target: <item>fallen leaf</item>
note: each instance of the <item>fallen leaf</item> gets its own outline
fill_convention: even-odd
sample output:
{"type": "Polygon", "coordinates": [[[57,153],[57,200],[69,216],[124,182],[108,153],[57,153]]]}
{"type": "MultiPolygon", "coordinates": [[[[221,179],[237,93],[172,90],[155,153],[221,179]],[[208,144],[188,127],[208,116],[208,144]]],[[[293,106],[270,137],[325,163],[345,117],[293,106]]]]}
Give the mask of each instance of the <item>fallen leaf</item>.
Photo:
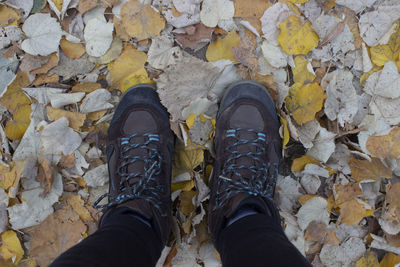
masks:
{"type": "Polygon", "coordinates": [[[223,59],[231,60],[232,61],[236,61],[232,53],[232,48],[237,47],[238,47],[240,43],[240,39],[236,32],[237,31],[231,31],[224,37],[217,37],[217,39],[209,45],[206,53],[206,57],[208,61],[217,61],[223,59]]]}
{"type": "Polygon", "coordinates": [[[318,165],[319,163],[318,161],[309,156],[305,155],[302,156],[293,160],[292,166],[291,169],[292,172],[303,171],[306,165],[309,164],[314,164],[318,165]]]}
{"type": "Polygon", "coordinates": [[[351,174],[353,179],[354,179],[358,182],[365,180],[373,180],[377,181],[380,178],[392,178],[392,171],[385,166],[379,159],[373,157],[371,161],[365,160],[359,160],[353,157],[348,160],[348,162],[351,169],[351,174]]]}
{"type": "Polygon", "coordinates": [[[44,74],[48,72],[49,70],[58,65],[59,61],[59,56],[58,58],[57,52],[53,53],[48,57],[48,61],[39,68],[35,69],[30,72],[32,74],[44,74]]]}
{"type": "Polygon", "coordinates": [[[88,186],[92,187],[96,187],[103,186],[108,180],[108,169],[107,165],[104,164],[97,167],[86,172],[84,176],[83,177],[85,180],[88,186]]]}
{"type": "Polygon", "coordinates": [[[21,48],[26,52],[33,55],[40,55],[45,56],[57,51],[61,39],[62,33],[60,25],[57,20],[51,17],[50,14],[46,14],[39,13],[30,16],[25,22],[22,28],[25,34],[29,38],[22,41],[21,48]]]}
{"type": "Polygon", "coordinates": [[[20,18],[20,16],[16,10],[5,5],[1,5],[0,8],[0,26],[3,27],[13,25],[18,25],[20,18]]]}
{"type": "Polygon", "coordinates": [[[22,89],[24,87],[28,86],[30,83],[27,73],[21,72],[17,74],[17,75],[13,82],[7,87],[7,90],[0,99],[0,104],[4,106],[9,112],[14,113],[19,105],[20,106],[26,105],[32,103],[29,99],[25,94],[22,89]]]}
{"type": "Polygon", "coordinates": [[[29,251],[30,255],[36,259],[37,263],[41,266],[47,266],[58,256],[82,239],[82,234],[86,231],[86,227],[79,218],[77,214],[73,212],[71,208],[63,208],[48,216],[41,224],[30,229],[30,235],[31,237],[29,251]]]}
{"type": "Polygon", "coordinates": [[[38,75],[32,84],[33,85],[38,87],[39,86],[50,83],[57,83],[59,80],[59,78],[57,74],[53,74],[48,76],[47,74],[42,74],[38,75]]]}
{"type": "Polygon", "coordinates": [[[74,152],[80,145],[82,140],[79,134],[75,132],[72,128],[68,127],[69,123],[66,117],[61,117],[61,118],[43,127],[40,133],[40,138],[41,144],[40,151],[42,155],[56,164],[60,160],[62,155],[68,155],[74,152]]]}
{"type": "Polygon", "coordinates": [[[191,26],[194,27],[194,32],[191,34],[185,33],[187,34],[175,34],[175,38],[179,45],[183,48],[190,48],[196,51],[202,48],[206,45],[211,41],[212,34],[214,30],[213,28],[205,26],[202,23],[191,26]]]}
{"type": "Polygon", "coordinates": [[[213,86],[218,82],[217,80],[220,72],[218,68],[211,65],[211,64],[190,56],[183,56],[176,64],[168,66],[160,76],[155,80],[157,83],[157,93],[158,91],[162,103],[168,110],[172,117],[172,121],[175,121],[179,119],[187,119],[182,117],[182,110],[192,102],[200,98],[206,98],[213,86]]]}
{"type": "Polygon", "coordinates": [[[313,142],[313,146],[308,150],[306,154],[322,162],[326,163],[335,150],[335,140],[336,134],[328,131],[324,128],[323,129],[322,127],[317,136],[313,142]]]}
{"type": "Polygon", "coordinates": [[[88,0],[84,1],[79,1],[78,8],[79,13],[83,14],[97,6],[99,1],[97,0],[88,0]]]}
{"type": "Polygon", "coordinates": [[[249,5],[249,2],[245,0],[234,0],[234,9],[235,11],[234,16],[236,17],[249,18],[253,17],[254,18],[260,19],[263,15],[265,11],[270,5],[268,2],[261,0],[256,0],[251,2],[251,5],[249,5]]]}
{"type": "Polygon", "coordinates": [[[335,184],[333,190],[333,192],[335,200],[335,204],[339,207],[345,203],[363,195],[363,193],[361,189],[359,184],[351,183],[349,183],[345,185],[339,184],[335,184]]]}
{"type": "Polygon", "coordinates": [[[294,4],[303,4],[309,1],[310,0],[287,0],[290,2],[294,4]]]}
{"type": "Polygon", "coordinates": [[[348,225],[358,225],[360,222],[364,217],[373,216],[373,209],[367,209],[364,204],[360,203],[361,200],[353,199],[352,200],[345,202],[344,203],[340,205],[340,212],[339,223],[344,223],[348,225]]]}
{"type": "MultiPolygon", "coordinates": [[[[281,122],[282,126],[281,125],[282,129],[283,140],[282,144],[284,148],[288,143],[290,139],[290,135],[289,130],[287,125],[287,121],[284,118],[280,117],[281,122]]],[[[293,169],[293,164],[292,167],[293,169]]]]}
{"type": "Polygon", "coordinates": [[[400,263],[400,256],[394,254],[390,252],[387,252],[383,258],[380,263],[380,267],[394,267],[395,265],[400,263]]]}
{"type": "Polygon", "coordinates": [[[56,120],[61,119],[59,118],[64,117],[68,119],[69,125],[72,128],[77,131],[81,130],[80,129],[83,125],[86,118],[86,114],[81,113],[77,112],[72,112],[60,109],[52,108],[54,107],[47,106],[46,108],[47,114],[51,119],[56,120]]]}
{"type": "Polygon", "coordinates": [[[72,168],[74,167],[76,162],[75,159],[75,154],[73,153],[74,154],[66,155],[62,155],[61,160],[60,158],[60,162],[61,166],[62,166],[66,168],[72,168]]]}
{"type": "Polygon", "coordinates": [[[122,49],[122,40],[119,38],[114,38],[114,40],[112,41],[110,49],[102,56],[100,57],[89,57],[89,61],[96,64],[107,64],[113,61],[119,57],[121,53],[122,49]]]}
{"type": "Polygon", "coordinates": [[[8,230],[1,234],[2,245],[0,247],[0,252],[5,260],[9,260],[11,259],[13,263],[18,264],[24,255],[24,251],[16,234],[17,233],[12,230],[8,230]]]}
{"type": "Polygon", "coordinates": [[[165,21],[163,17],[148,4],[141,4],[139,0],[131,0],[124,4],[121,10],[122,24],[127,34],[131,37],[138,38],[136,39],[141,40],[160,35],[161,30],[165,28],[165,21]]]}
{"type": "Polygon", "coordinates": [[[324,198],[320,197],[314,197],[310,199],[299,209],[299,210],[297,214],[297,219],[300,229],[305,230],[312,221],[319,222],[321,222],[327,224],[329,223],[329,214],[327,209],[327,205],[328,203],[324,198]]]}
{"type": "Polygon", "coordinates": [[[76,195],[69,195],[67,199],[67,203],[71,206],[74,212],[77,213],[82,221],[93,221],[93,219],[89,212],[87,208],[85,207],[84,202],[81,197],[82,196],[76,195]]]}
{"type": "Polygon", "coordinates": [[[288,19],[291,14],[293,14],[287,5],[281,2],[278,2],[269,7],[266,9],[263,15],[260,19],[262,26],[263,37],[271,43],[276,46],[280,45],[278,41],[278,36],[280,33],[279,25],[285,20],[288,19]]]}
{"type": "Polygon", "coordinates": [[[201,149],[187,150],[183,144],[177,144],[175,148],[174,160],[172,177],[175,177],[183,173],[187,172],[193,174],[193,170],[204,161],[204,151],[201,149]]]}
{"type": "Polygon", "coordinates": [[[369,250],[356,262],[355,267],[380,267],[378,259],[376,255],[372,250],[369,250]]]}
{"type": "Polygon", "coordinates": [[[365,43],[369,46],[373,46],[377,45],[379,41],[383,36],[390,28],[392,25],[392,21],[390,17],[386,13],[382,12],[376,10],[376,11],[367,12],[361,15],[359,20],[359,24],[360,34],[365,43]]]}
{"type": "Polygon", "coordinates": [[[75,58],[75,59],[79,58],[84,55],[84,54],[86,51],[85,47],[81,44],[79,43],[73,43],[69,41],[64,38],[62,38],[60,42],[60,46],[66,56],[70,58],[75,58]]]}
{"type": "Polygon", "coordinates": [[[104,55],[110,47],[113,40],[113,32],[114,28],[113,23],[106,21],[103,14],[99,14],[99,16],[94,17],[87,21],[86,26],[84,30],[84,38],[86,42],[86,51],[89,56],[99,57],[104,55]]]}
{"type": "Polygon", "coordinates": [[[234,5],[232,1],[226,0],[204,0],[202,4],[202,8],[200,13],[200,17],[201,21],[205,26],[210,27],[216,27],[217,25],[221,28],[227,31],[232,31],[233,27],[234,5]]]}
{"type": "Polygon", "coordinates": [[[77,92],[81,92],[90,93],[96,90],[101,88],[102,87],[101,84],[92,82],[94,83],[82,83],[76,84],[76,85],[72,87],[71,92],[73,93],[77,92]]]}
{"type": "Polygon", "coordinates": [[[319,255],[323,266],[350,266],[352,262],[356,261],[366,252],[365,245],[362,239],[357,237],[351,236],[339,245],[334,246],[327,244],[323,246],[319,255]]]}
{"type": "Polygon", "coordinates": [[[146,83],[146,84],[150,83],[154,83],[148,76],[147,71],[143,68],[142,68],[133,73],[124,79],[120,89],[121,92],[124,93],[130,88],[135,85],[139,84],[143,84],[146,83]]]}
{"type": "Polygon", "coordinates": [[[314,48],[318,46],[319,39],[315,32],[311,29],[311,23],[309,22],[302,24],[301,19],[295,16],[290,16],[287,20],[283,21],[280,25],[281,32],[278,37],[278,41],[282,48],[286,53],[290,55],[297,54],[306,54],[314,48]]]}
{"type": "Polygon", "coordinates": [[[366,146],[368,150],[375,156],[382,159],[389,158],[397,159],[400,155],[400,127],[393,127],[389,134],[381,136],[370,136],[367,141],[366,146]]]}
{"type": "Polygon", "coordinates": [[[143,67],[147,60],[147,55],[144,53],[137,50],[132,46],[126,46],[120,56],[113,62],[109,64],[108,68],[110,72],[111,81],[113,86],[117,88],[121,89],[124,82],[131,74],[143,68],[143,67]]]}
{"type": "Polygon", "coordinates": [[[21,161],[13,161],[9,162],[9,167],[4,166],[0,166],[0,187],[4,189],[5,190],[9,190],[10,194],[11,193],[10,188],[17,188],[25,166],[25,162],[21,161]]]}
{"type": "Polygon", "coordinates": [[[180,194],[180,208],[183,214],[187,216],[188,216],[193,212],[195,208],[193,204],[192,199],[195,197],[196,193],[195,191],[182,191],[180,194]]]}
{"type": "Polygon", "coordinates": [[[17,107],[17,109],[13,115],[13,119],[12,121],[8,121],[4,130],[7,137],[11,140],[20,140],[23,136],[30,123],[30,115],[32,112],[31,106],[29,104],[27,105],[21,105],[17,107]]]}
{"type": "Polygon", "coordinates": [[[327,98],[324,104],[324,111],[328,118],[332,121],[337,120],[340,126],[344,127],[346,123],[351,124],[354,118],[358,111],[358,96],[354,87],[352,83],[353,77],[352,73],[350,71],[339,69],[326,75],[322,80],[321,85],[326,89],[327,98]]]}
{"type": "Polygon", "coordinates": [[[293,81],[296,83],[300,84],[311,83],[314,79],[316,77],[311,65],[311,64],[304,56],[300,55],[295,57],[294,58],[295,67],[291,69],[293,73],[293,81]]]}
{"type": "Polygon", "coordinates": [[[39,166],[38,171],[38,175],[36,179],[40,182],[41,186],[44,190],[42,194],[40,195],[43,197],[47,195],[47,193],[51,191],[51,189],[54,179],[53,174],[54,176],[54,168],[49,160],[40,156],[39,156],[38,160],[39,166]]]}
{"type": "Polygon", "coordinates": [[[108,90],[104,89],[98,89],[88,94],[83,100],[81,105],[80,106],[80,112],[86,114],[97,111],[102,110],[113,108],[113,105],[108,102],[111,100],[111,94],[108,90]]]}
{"type": "Polygon", "coordinates": [[[55,73],[60,76],[62,76],[63,80],[68,80],[73,77],[82,74],[86,74],[93,70],[95,66],[95,64],[91,63],[88,59],[88,55],[84,55],[78,59],[74,59],[67,57],[64,53],[60,52],[60,60],[58,65],[50,70],[50,73],[55,73]]]}
{"type": "Polygon", "coordinates": [[[291,113],[296,122],[300,125],[305,123],[314,119],[316,113],[322,109],[322,106],[326,96],[324,93],[324,89],[319,85],[315,83],[311,83],[305,85],[295,84],[290,88],[288,97],[286,99],[287,108],[291,113]]]}

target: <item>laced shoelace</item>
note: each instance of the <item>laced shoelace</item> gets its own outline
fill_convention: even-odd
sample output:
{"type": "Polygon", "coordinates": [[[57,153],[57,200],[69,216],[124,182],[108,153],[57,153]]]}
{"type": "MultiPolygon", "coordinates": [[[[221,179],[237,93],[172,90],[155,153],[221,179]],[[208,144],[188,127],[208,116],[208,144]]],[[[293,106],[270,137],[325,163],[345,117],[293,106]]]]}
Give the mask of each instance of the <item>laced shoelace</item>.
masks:
{"type": "Polygon", "coordinates": [[[238,128],[236,129],[230,129],[226,131],[226,138],[231,139],[233,143],[225,148],[225,152],[231,154],[226,160],[222,168],[221,175],[219,176],[217,189],[216,208],[222,207],[226,201],[234,195],[240,193],[246,193],[252,196],[258,196],[272,200],[276,182],[276,178],[278,174],[278,163],[265,162],[261,157],[267,153],[265,144],[266,140],[266,135],[255,130],[251,129],[246,129],[238,128]],[[250,151],[246,153],[240,153],[237,149],[239,145],[249,145],[255,148],[255,152],[250,151]],[[253,134],[258,137],[252,139],[247,139],[239,138],[237,134],[242,131],[246,131],[253,134]],[[236,164],[237,160],[245,157],[249,158],[255,162],[252,165],[236,164]],[[241,172],[251,173],[251,177],[245,177],[241,172]]]}
{"type": "Polygon", "coordinates": [[[162,158],[157,146],[160,140],[158,134],[132,134],[131,136],[120,139],[121,148],[119,158],[120,156],[120,164],[117,170],[117,173],[121,178],[119,185],[119,194],[113,198],[110,193],[103,194],[94,204],[95,208],[104,210],[123,203],[129,200],[136,199],[144,199],[150,203],[159,211],[162,216],[166,216],[162,209],[162,202],[160,197],[165,191],[165,187],[159,184],[157,179],[154,176],[161,174],[161,166],[162,158]],[[140,161],[144,162],[144,167],[143,172],[139,173],[127,171],[129,166],[140,161]],[[135,149],[140,149],[147,150],[147,155],[143,156],[133,156],[129,153],[135,149]],[[134,142],[134,138],[144,138],[145,142],[136,143],[134,142]],[[106,196],[108,199],[108,203],[103,205],[98,205],[106,196]],[[156,146],[150,146],[154,143],[156,146]]]}

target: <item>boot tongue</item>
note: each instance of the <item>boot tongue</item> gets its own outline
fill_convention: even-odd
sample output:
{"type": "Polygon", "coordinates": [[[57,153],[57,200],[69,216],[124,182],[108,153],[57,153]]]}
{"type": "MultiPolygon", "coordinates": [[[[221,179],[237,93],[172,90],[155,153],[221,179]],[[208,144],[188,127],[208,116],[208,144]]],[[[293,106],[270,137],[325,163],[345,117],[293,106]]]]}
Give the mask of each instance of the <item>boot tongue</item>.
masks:
{"type": "Polygon", "coordinates": [[[141,199],[134,199],[136,200],[126,202],[119,205],[116,207],[126,207],[130,209],[144,217],[144,218],[149,220],[151,219],[153,215],[151,206],[148,201],[141,199]]]}
{"type": "MultiPolygon", "coordinates": [[[[250,157],[246,156],[243,156],[236,160],[235,164],[239,165],[243,165],[247,167],[253,166],[257,168],[258,168],[260,163],[257,162],[250,157]]],[[[236,147],[236,149],[239,153],[243,155],[249,153],[249,152],[256,153],[258,149],[256,146],[247,144],[241,144],[236,147]]],[[[257,138],[257,137],[256,133],[252,132],[244,131],[238,131],[237,136],[238,138],[243,140],[247,140],[251,142],[257,138]]],[[[250,170],[246,169],[235,170],[238,172],[243,176],[241,177],[245,178],[249,179],[254,175],[250,170]]]]}

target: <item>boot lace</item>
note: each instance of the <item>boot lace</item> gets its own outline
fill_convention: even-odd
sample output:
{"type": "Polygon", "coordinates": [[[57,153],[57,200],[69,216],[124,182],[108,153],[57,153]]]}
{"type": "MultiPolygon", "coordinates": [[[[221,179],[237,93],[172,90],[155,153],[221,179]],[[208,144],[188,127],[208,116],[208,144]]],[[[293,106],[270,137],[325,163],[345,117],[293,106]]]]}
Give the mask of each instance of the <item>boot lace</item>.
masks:
{"type": "Polygon", "coordinates": [[[154,177],[161,173],[161,167],[162,157],[157,147],[160,140],[158,134],[134,134],[130,136],[120,139],[121,150],[120,151],[120,165],[118,166],[117,173],[121,178],[119,185],[118,195],[113,197],[110,193],[103,194],[94,204],[95,208],[104,210],[123,203],[129,200],[136,199],[142,199],[147,201],[153,205],[158,210],[162,216],[166,216],[162,209],[162,202],[160,198],[165,191],[165,187],[159,183],[157,178],[154,177]],[[143,162],[144,168],[143,172],[129,172],[127,167],[140,161],[143,162]],[[147,150],[147,155],[143,156],[139,155],[132,155],[131,151],[137,149],[147,150]],[[103,205],[98,205],[106,196],[108,199],[108,203],[103,205]],[[146,139],[144,142],[134,143],[136,138],[146,139]]]}
{"type": "Polygon", "coordinates": [[[218,181],[216,204],[216,208],[222,207],[228,199],[239,193],[246,193],[251,196],[258,196],[272,200],[276,183],[276,178],[278,174],[278,164],[267,162],[263,157],[267,153],[265,144],[266,140],[266,135],[253,129],[246,129],[239,128],[235,129],[230,129],[226,131],[226,138],[232,143],[225,148],[225,153],[230,153],[224,164],[220,175],[218,181]],[[246,153],[241,153],[237,150],[239,145],[246,145],[253,146],[255,149],[246,153]],[[257,137],[251,139],[238,138],[238,132],[245,131],[252,134],[257,137]],[[248,158],[252,160],[253,164],[237,164],[236,162],[242,158],[248,158]]]}

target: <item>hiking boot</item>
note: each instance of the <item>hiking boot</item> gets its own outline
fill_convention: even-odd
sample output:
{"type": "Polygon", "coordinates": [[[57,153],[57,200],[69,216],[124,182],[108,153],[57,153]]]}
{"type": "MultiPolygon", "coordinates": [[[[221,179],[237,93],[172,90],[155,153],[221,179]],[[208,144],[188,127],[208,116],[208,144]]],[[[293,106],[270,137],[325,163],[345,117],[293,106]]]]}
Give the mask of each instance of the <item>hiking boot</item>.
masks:
{"type": "Polygon", "coordinates": [[[170,195],[171,185],[172,154],[174,139],[169,122],[169,114],[160,102],[154,86],[150,84],[140,84],[129,89],[122,98],[114,114],[108,130],[107,145],[106,149],[109,174],[109,193],[102,196],[96,201],[95,206],[105,210],[105,216],[112,207],[125,207],[129,208],[141,217],[149,221],[161,238],[164,246],[169,239],[171,220],[171,199],[170,195]],[[108,204],[98,205],[101,200],[108,196],[108,204]]]}
{"type": "Polygon", "coordinates": [[[241,81],[231,86],[221,101],[216,123],[215,147],[216,157],[210,184],[211,189],[209,207],[209,226],[212,237],[215,244],[220,231],[225,227],[228,219],[240,208],[247,205],[258,212],[274,216],[279,223],[279,217],[272,201],[275,189],[279,163],[281,159],[281,139],[279,133],[280,124],[274,104],[265,87],[255,82],[249,81],[241,81]]]}

